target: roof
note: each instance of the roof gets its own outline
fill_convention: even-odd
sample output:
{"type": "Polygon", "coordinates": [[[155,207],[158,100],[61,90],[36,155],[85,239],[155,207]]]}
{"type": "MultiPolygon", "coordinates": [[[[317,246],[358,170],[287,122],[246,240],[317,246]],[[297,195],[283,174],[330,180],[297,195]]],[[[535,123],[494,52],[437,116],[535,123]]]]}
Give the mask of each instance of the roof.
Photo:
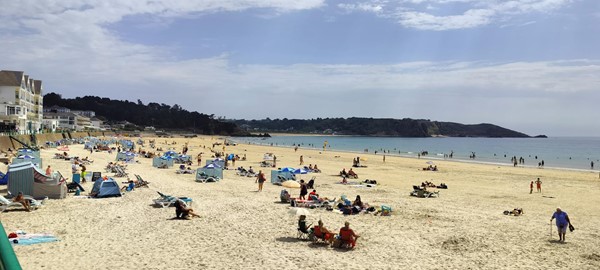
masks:
{"type": "Polygon", "coordinates": [[[22,71],[15,71],[3,70],[1,71],[0,72],[0,86],[21,86],[21,82],[23,78],[24,72],[22,71]]]}
{"type": "Polygon", "coordinates": [[[34,93],[37,94],[41,95],[42,93],[42,81],[40,80],[34,80],[35,86],[34,93]]]}

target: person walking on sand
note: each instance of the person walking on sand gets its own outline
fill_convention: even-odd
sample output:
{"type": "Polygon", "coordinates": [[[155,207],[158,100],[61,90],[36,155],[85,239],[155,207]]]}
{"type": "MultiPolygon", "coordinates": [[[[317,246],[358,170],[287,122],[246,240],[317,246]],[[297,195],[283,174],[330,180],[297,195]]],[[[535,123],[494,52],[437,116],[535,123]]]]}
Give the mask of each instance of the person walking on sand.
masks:
{"type": "Polygon", "coordinates": [[[530,193],[531,195],[533,191],[534,181],[531,181],[530,186],[530,193]]]}
{"type": "Polygon", "coordinates": [[[541,188],[542,180],[541,182],[540,178],[537,178],[536,182],[535,180],[537,191],[539,194],[542,190],[541,188]]]}
{"type": "Polygon", "coordinates": [[[202,157],[202,153],[199,153],[197,156],[197,160],[198,166],[201,166],[202,157]]]}
{"type": "Polygon", "coordinates": [[[258,192],[261,192],[263,188],[263,185],[266,180],[264,173],[263,174],[262,170],[259,170],[259,172],[256,179],[255,183],[258,183],[258,192]]]}
{"type": "Polygon", "coordinates": [[[554,220],[556,217],[556,224],[559,236],[559,241],[564,243],[565,241],[565,236],[567,228],[570,224],[570,220],[568,214],[565,212],[559,207],[557,207],[556,212],[554,212],[552,216],[550,221],[554,220]]]}
{"type": "Polygon", "coordinates": [[[300,165],[303,165],[304,163],[303,157],[301,154],[300,159],[300,165]]]}

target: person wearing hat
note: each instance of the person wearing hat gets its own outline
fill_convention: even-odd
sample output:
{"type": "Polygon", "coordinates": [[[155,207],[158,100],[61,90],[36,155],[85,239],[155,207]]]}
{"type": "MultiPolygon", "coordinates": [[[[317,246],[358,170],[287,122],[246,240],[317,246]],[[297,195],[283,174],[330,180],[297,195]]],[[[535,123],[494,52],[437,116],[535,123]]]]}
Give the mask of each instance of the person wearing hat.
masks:
{"type": "Polygon", "coordinates": [[[553,214],[550,221],[554,220],[556,217],[556,224],[559,236],[559,241],[561,242],[565,242],[565,237],[566,231],[568,226],[570,226],[570,220],[568,214],[565,212],[559,207],[557,207],[555,212],[553,214]]]}

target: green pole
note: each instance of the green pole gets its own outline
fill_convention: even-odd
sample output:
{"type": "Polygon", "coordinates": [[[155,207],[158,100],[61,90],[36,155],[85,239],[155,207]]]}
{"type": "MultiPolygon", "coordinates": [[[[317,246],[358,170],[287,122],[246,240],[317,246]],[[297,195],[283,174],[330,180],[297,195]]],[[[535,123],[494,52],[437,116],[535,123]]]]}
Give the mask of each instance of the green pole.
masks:
{"type": "Polygon", "coordinates": [[[1,265],[0,263],[0,268],[7,270],[23,270],[18,260],[10,242],[9,241],[4,228],[0,221],[0,259],[1,265]]]}

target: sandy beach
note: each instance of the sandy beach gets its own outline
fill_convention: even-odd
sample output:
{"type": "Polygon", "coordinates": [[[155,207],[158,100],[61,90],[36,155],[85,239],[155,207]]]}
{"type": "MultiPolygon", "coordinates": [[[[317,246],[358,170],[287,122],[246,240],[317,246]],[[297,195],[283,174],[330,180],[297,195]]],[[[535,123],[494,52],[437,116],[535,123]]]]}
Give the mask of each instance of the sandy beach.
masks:
{"type": "MultiPolygon", "coordinates": [[[[258,192],[254,178],[237,176],[234,170],[225,171],[223,180],[216,183],[197,183],[192,174],[175,174],[176,168],[163,169],[153,168],[151,159],[137,157],[138,163],[129,164],[127,171],[131,177],[137,173],[150,183],[149,188],[139,188],[119,198],[95,199],[74,198],[72,192],[64,200],[48,200],[41,209],[31,212],[16,210],[0,213],[0,218],[7,232],[21,230],[31,233],[49,232],[57,236],[60,241],[27,246],[13,246],[24,269],[362,269],[600,269],[600,181],[598,173],[476,164],[435,160],[439,172],[422,171],[428,160],[387,156],[384,164],[381,155],[360,154],[368,168],[354,168],[360,180],[376,179],[380,185],[374,188],[362,188],[339,184],[338,171],[351,168],[355,153],[298,149],[240,144],[236,146],[226,146],[224,152],[247,156],[247,161],[237,161],[235,165],[258,169],[264,153],[271,152],[277,156],[278,167],[298,167],[301,154],[305,164],[317,164],[323,173],[301,175],[305,181],[316,175],[316,190],[322,196],[339,198],[343,194],[352,199],[357,195],[372,206],[390,205],[394,214],[386,217],[363,214],[348,216],[322,209],[312,209],[308,221],[315,224],[321,218],[327,228],[338,231],[346,220],[360,237],[355,250],[347,251],[296,239],[297,217],[289,214],[289,205],[279,203],[279,194],[283,187],[266,183],[263,192],[258,192]],[[173,220],[175,208],[154,208],[152,200],[158,197],[157,191],[167,194],[194,198],[192,206],[201,217],[190,220],[173,220]],[[568,213],[576,230],[566,234],[566,243],[559,243],[555,225],[550,225],[550,218],[558,205],[568,213]],[[408,196],[413,186],[424,181],[448,184],[448,190],[440,190],[439,198],[419,198],[408,196]],[[529,182],[539,177],[543,183],[541,193],[529,194],[529,182]],[[522,207],[526,214],[517,217],[504,215],[503,211],[522,207]]],[[[196,138],[156,138],[158,147],[180,151],[186,141],[194,161],[197,154],[203,152],[203,162],[212,155],[209,149],[214,142],[223,142],[223,138],[203,136],[196,138]]],[[[115,153],[85,151],[82,145],[71,145],[69,154],[94,160],[86,169],[103,173],[107,163],[115,160],[115,153]]],[[[70,177],[70,162],[52,158],[58,149],[46,149],[41,152],[44,163],[70,177]]],[[[293,196],[299,196],[299,189],[288,189],[293,196]]],[[[87,182],[85,195],[91,189],[92,183],[87,182]]],[[[126,182],[128,178],[114,178],[119,182],[126,182]]],[[[270,167],[265,174],[270,179],[270,167]]],[[[7,194],[5,185],[0,192],[7,194]]],[[[143,149],[152,151],[147,144],[143,149]]]]}

